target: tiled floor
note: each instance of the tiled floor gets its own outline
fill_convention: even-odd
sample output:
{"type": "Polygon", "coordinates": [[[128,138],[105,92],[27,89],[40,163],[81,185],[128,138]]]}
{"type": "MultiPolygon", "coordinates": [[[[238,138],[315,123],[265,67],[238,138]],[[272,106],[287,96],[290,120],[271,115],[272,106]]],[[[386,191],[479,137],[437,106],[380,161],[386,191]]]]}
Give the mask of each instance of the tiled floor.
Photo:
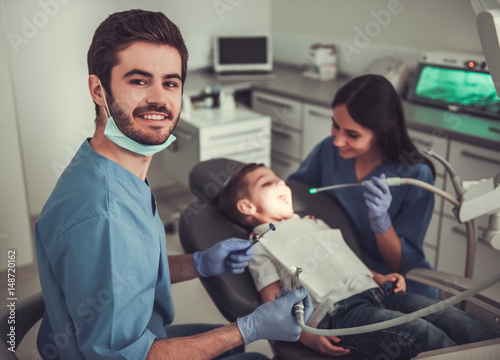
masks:
{"type": "MultiPolygon", "coordinates": [[[[199,281],[197,279],[172,285],[173,296],[176,313],[174,324],[200,322],[225,324],[227,322],[214,305],[199,281]]],[[[156,190],[155,194],[157,198],[159,214],[165,223],[168,219],[173,219],[172,223],[176,228],[177,222],[174,215],[179,209],[179,204],[187,204],[194,198],[189,191],[180,185],[173,185],[164,189],[156,190]]],[[[20,300],[40,291],[40,287],[36,265],[31,267],[18,270],[17,279],[17,295],[20,300]]],[[[36,349],[35,342],[38,325],[28,333],[28,334],[17,350],[17,355],[20,359],[35,360],[40,359],[36,349]]],[[[169,255],[183,253],[177,233],[167,234],[167,247],[169,255]]],[[[272,352],[267,341],[258,341],[247,346],[247,351],[261,352],[272,359],[272,352]]],[[[6,276],[0,275],[0,288],[6,288],[6,276]]],[[[0,304],[2,308],[6,305],[6,300],[2,299],[0,304]]]]}

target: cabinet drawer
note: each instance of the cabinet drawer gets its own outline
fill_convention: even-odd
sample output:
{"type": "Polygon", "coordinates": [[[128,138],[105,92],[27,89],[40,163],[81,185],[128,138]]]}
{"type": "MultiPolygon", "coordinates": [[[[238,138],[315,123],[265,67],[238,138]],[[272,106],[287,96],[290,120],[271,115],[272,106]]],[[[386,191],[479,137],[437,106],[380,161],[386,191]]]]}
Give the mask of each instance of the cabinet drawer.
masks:
{"type": "Polygon", "coordinates": [[[250,147],[255,143],[264,143],[269,144],[270,140],[270,125],[269,118],[264,118],[260,121],[256,121],[242,122],[230,124],[225,124],[218,126],[214,126],[201,129],[199,134],[200,148],[203,150],[215,146],[220,146],[226,144],[246,144],[250,147]]]}
{"type": "MultiPolygon", "coordinates": [[[[473,181],[490,178],[500,172],[500,152],[486,149],[484,148],[455,141],[450,141],[450,152],[449,161],[454,170],[462,181],[473,181]]],[[[488,226],[488,216],[484,215],[474,220],[479,226],[488,226]]],[[[445,201],[444,210],[445,213],[452,215],[452,205],[445,201]]],[[[448,181],[446,185],[446,191],[454,196],[455,194],[452,184],[448,181]]]]}
{"type": "Polygon", "coordinates": [[[285,180],[287,179],[289,175],[290,175],[297,170],[301,163],[296,160],[288,158],[280,154],[273,152],[271,155],[271,166],[272,170],[276,173],[276,175],[285,180]]]}
{"type": "MultiPolygon", "coordinates": [[[[261,146],[250,148],[243,146],[239,147],[231,144],[226,144],[228,145],[213,147],[206,149],[200,153],[200,161],[203,161],[215,158],[226,158],[238,160],[245,162],[257,162],[256,158],[257,159],[266,158],[270,159],[270,151],[269,147],[265,146],[261,146]]],[[[268,159],[265,163],[269,163],[268,159]]]]}
{"type": "Polygon", "coordinates": [[[301,118],[302,120],[302,104],[301,102],[270,94],[257,91],[252,93],[252,108],[259,113],[270,116],[272,120],[272,127],[279,130],[285,127],[290,127],[298,130],[302,130],[301,118]]]}
{"type": "Polygon", "coordinates": [[[439,230],[440,214],[436,212],[435,211],[432,215],[427,232],[424,239],[424,245],[426,244],[431,246],[433,247],[437,247],[438,243],[439,235],[439,230]]]}
{"type": "Polygon", "coordinates": [[[272,137],[271,144],[273,152],[279,152],[286,155],[290,156],[296,159],[296,160],[300,160],[301,138],[301,134],[296,131],[292,129],[279,129],[272,128],[272,137]]]}
{"type": "MultiPolygon", "coordinates": [[[[432,150],[440,156],[447,160],[448,147],[449,141],[444,138],[439,138],[431,134],[411,129],[409,129],[409,133],[410,137],[419,151],[432,150]]],[[[439,161],[432,159],[433,163],[435,167],[437,174],[444,175],[445,171],[444,167],[439,161]]]]}
{"type": "Polygon", "coordinates": [[[304,104],[303,134],[303,147],[301,159],[305,159],[314,147],[326,137],[331,134],[333,109],[306,104],[304,104]]]}
{"type": "MultiPolygon", "coordinates": [[[[447,218],[443,218],[442,225],[442,230],[439,249],[438,266],[438,270],[460,275],[463,276],[465,269],[466,243],[466,237],[465,226],[447,218]]],[[[479,281],[484,280],[494,274],[500,272],[500,251],[495,250],[485,243],[480,241],[476,245],[476,249],[473,278],[479,281]]]]}

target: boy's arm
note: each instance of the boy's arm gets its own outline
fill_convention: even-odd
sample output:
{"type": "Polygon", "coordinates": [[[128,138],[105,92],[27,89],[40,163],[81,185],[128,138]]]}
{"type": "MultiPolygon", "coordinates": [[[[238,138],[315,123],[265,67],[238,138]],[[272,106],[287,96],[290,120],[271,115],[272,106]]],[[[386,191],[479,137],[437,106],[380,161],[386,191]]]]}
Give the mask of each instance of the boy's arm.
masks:
{"type": "Polygon", "coordinates": [[[268,302],[273,301],[276,299],[276,295],[281,295],[281,289],[279,283],[279,281],[275,281],[261,289],[259,293],[261,297],[263,303],[267,303],[268,302]]]}
{"type": "MultiPolygon", "coordinates": [[[[302,331],[299,341],[317,352],[326,356],[341,356],[349,354],[351,350],[336,346],[332,345],[341,341],[337,336],[320,336],[309,333],[305,331],[302,331]]],[[[259,293],[263,302],[264,303],[275,300],[277,295],[281,295],[281,291],[279,281],[276,281],[262,288],[259,293]]]]}
{"type": "Polygon", "coordinates": [[[395,283],[394,293],[400,292],[404,292],[406,289],[406,283],[404,278],[401,274],[397,273],[392,273],[385,275],[383,275],[372,270],[369,270],[374,274],[373,278],[376,283],[380,286],[384,285],[387,282],[391,282],[395,283]]]}

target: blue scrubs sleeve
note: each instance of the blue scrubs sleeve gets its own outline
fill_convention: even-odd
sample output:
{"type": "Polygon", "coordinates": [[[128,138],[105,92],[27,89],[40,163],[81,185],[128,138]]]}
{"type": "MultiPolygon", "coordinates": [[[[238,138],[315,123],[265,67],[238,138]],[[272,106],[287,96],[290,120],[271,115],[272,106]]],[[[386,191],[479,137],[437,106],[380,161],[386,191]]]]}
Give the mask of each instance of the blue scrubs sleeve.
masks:
{"type": "Polygon", "coordinates": [[[157,242],[125,222],[102,215],[85,220],[72,227],[49,251],[50,259],[56,259],[52,265],[65,297],[65,302],[74,325],[79,347],[87,359],[144,359],[156,337],[147,327],[153,308],[160,253],[160,246],[157,242]]]}

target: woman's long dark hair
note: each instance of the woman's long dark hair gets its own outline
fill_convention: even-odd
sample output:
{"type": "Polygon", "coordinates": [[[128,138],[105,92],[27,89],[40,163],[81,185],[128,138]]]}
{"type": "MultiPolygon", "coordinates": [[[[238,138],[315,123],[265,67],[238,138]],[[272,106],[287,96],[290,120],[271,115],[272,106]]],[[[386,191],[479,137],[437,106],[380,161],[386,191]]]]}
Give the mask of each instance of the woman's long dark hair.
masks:
{"type": "Polygon", "coordinates": [[[398,94],[393,86],[384,76],[369,74],[354,78],[344,85],[335,95],[332,104],[333,109],[339,105],[345,105],[350,116],[359,124],[373,131],[377,138],[378,143],[385,160],[394,161],[405,164],[426,163],[430,168],[435,178],[435,169],[432,163],[419,151],[410,139],[406,125],[402,105],[398,94]]]}

